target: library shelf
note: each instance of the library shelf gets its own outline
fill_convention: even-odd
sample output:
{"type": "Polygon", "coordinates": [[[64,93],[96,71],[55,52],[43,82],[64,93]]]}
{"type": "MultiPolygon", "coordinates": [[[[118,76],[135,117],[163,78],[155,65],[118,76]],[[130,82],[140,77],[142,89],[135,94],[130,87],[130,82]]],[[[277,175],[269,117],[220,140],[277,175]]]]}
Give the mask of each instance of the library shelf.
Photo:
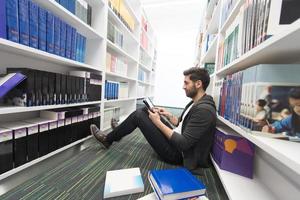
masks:
{"type": "Polygon", "coordinates": [[[90,105],[99,104],[101,104],[101,101],[90,101],[92,102],[77,103],[67,104],[53,105],[35,106],[30,107],[12,106],[0,106],[0,115],[18,113],[30,112],[42,110],[47,110],[61,108],[73,107],[90,105]]]}
{"type": "Polygon", "coordinates": [[[201,63],[213,63],[215,60],[216,56],[217,46],[218,36],[216,36],[211,43],[211,44],[208,49],[207,51],[202,58],[201,63]]]}
{"type": "Polygon", "coordinates": [[[139,63],[139,66],[143,69],[149,72],[151,72],[151,69],[143,64],[141,63],[139,63]]]}
{"type": "Polygon", "coordinates": [[[218,0],[211,0],[208,4],[207,6],[205,18],[207,19],[211,18],[211,17],[213,13],[214,7],[216,3],[218,0]]]}
{"type": "Polygon", "coordinates": [[[121,28],[123,34],[124,34],[128,35],[135,44],[138,44],[139,42],[138,40],[134,35],[125,25],[120,19],[113,11],[111,8],[108,8],[108,12],[109,20],[110,20],[119,27],[121,28]]]}
{"type": "Polygon", "coordinates": [[[219,20],[221,7],[221,2],[219,1],[216,6],[213,12],[212,17],[208,25],[207,29],[207,33],[211,34],[215,34],[218,33],[219,20]]]}
{"type": "Polygon", "coordinates": [[[296,20],[289,28],[268,39],[259,45],[249,51],[231,63],[216,72],[218,76],[225,76],[258,64],[263,63],[270,64],[291,63],[295,63],[299,58],[300,47],[296,41],[300,41],[300,19],[296,20]]]}
{"type": "Polygon", "coordinates": [[[133,57],[126,52],[120,47],[109,40],[107,38],[107,48],[109,48],[119,55],[126,59],[126,60],[131,61],[137,63],[139,62],[133,57]]]}
{"type": "Polygon", "coordinates": [[[42,161],[47,159],[64,151],[74,146],[87,140],[91,138],[93,136],[88,136],[84,138],[76,141],[59,149],[56,150],[41,157],[31,161],[18,167],[4,173],[0,175],[0,180],[2,180],[25,169],[30,167],[42,161]]]}
{"type": "Polygon", "coordinates": [[[117,102],[130,101],[136,100],[136,97],[131,97],[127,98],[117,99],[108,100],[104,100],[104,103],[113,103],[117,102]]]}
{"type": "Polygon", "coordinates": [[[76,16],[54,0],[46,0],[48,1],[42,0],[35,0],[38,4],[50,11],[54,14],[62,19],[66,22],[74,27],[76,27],[77,32],[78,32],[86,37],[88,38],[86,39],[104,39],[104,37],[97,32],[97,31],[87,24],[81,20],[76,16]]]}
{"type": "Polygon", "coordinates": [[[134,78],[129,77],[116,73],[112,72],[108,72],[107,70],[106,75],[108,78],[108,79],[113,78],[111,79],[116,79],[116,78],[121,81],[136,81],[136,79],[134,78]]]}
{"type": "Polygon", "coordinates": [[[211,159],[219,177],[230,200],[236,200],[241,199],[246,200],[259,199],[270,200],[277,199],[254,175],[253,179],[247,178],[230,172],[220,169],[219,167],[214,160],[212,156],[211,155],[211,159]]]}
{"type": "Polygon", "coordinates": [[[19,55],[23,56],[28,57],[35,60],[41,60],[62,66],[81,69],[90,69],[95,71],[102,72],[102,67],[93,66],[76,61],[66,58],[37,49],[24,45],[0,38],[0,52],[2,51],[10,53],[12,53],[15,55],[19,55]]]}
{"type": "Polygon", "coordinates": [[[299,143],[277,139],[254,135],[249,131],[247,131],[238,126],[233,124],[227,120],[220,116],[218,116],[218,119],[226,125],[235,131],[239,134],[246,138],[264,151],[266,152],[276,159],[281,162],[289,168],[294,171],[298,174],[300,174],[300,158],[298,154],[299,150],[300,152],[300,147],[299,143]]]}
{"type": "Polygon", "coordinates": [[[152,61],[152,57],[148,51],[149,50],[147,50],[143,47],[140,45],[141,51],[142,49],[144,53],[145,52],[147,57],[152,61]]]}
{"type": "Polygon", "coordinates": [[[245,0],[239,0],[236,4],[231,12],[225,21],[220,30],[221,33],[225,33],[225,32],[235,19],[238,14],[240,11],[241,6],[244,4],[245,0]]]}

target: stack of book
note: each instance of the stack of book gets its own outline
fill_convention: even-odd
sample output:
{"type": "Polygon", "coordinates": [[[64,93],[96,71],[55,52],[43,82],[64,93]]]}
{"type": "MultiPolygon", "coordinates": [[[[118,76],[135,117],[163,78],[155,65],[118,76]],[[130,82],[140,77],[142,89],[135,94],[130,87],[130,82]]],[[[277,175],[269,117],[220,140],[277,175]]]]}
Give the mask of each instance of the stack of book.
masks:
{"type": "Polygon", "coordinates": [[[120,47],[123,48],[123,44],[124,38],[123,33],[113,24],[109,21],[108,23],[107,34],[107,38],[112,42],[116,44],[120,47]]]}

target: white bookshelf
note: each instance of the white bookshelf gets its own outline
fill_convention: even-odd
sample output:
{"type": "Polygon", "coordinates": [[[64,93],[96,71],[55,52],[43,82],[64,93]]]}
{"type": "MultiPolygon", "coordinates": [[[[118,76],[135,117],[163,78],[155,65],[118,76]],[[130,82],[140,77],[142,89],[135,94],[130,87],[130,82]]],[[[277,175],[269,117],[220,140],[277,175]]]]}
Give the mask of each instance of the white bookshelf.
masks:
{"type": "MultiPolygon", "coordinates": [[[[140,51],[142,51],[140,43],[141,23],[141,14],[143,10],[139,1],[133,0],[124,0],[125,5],[135,21],[135,27],[133,31],[129,30],[115,13],[110,8],[107,0],[86,0],[92,7],[92,25],[90,26],[59,4],[54,0],[32,0],[41,6],[72,26],[87,39],[85,63],[79,62],[52,54],[20,44],[9,41],[4,39],[0,39],[0,73],[6,72],[6,67],[14,67],[23,68],[25,67],[59,73],[66,74],[70,71],[79,70],[94,72],[102,75],[102,95],[101,100],[97,101],[72,104],[37,106],[34,107],[0,106],[0,124],[2,121],[21,120],[39,115],[39,111],[44,110],[91,105],[100,105],[101,119],[101,129],[105,128],[103,124],[105,106],[117,106],[121,108],[121,116],[125,119],[130,113],[136,109],[137,96],[137,90],[138,84],[142,84],[147,85],[148,96],[153,95],[150,91],[154,91],[154,78],[147,79],[145,83],[138,82],[138,72],[139,68],[143,69],[147,73],[147,77],[155,77],[152,68],[153,59],[149,52],[154,51],[155,45],[154,41],[156,41],[153,33],[147,35],[152,48],[146,55],[148,55],[147,66],[140,64],[139,59],[140,51]],[[105,81],[108,80],[118,82],[128,82],[128,98],[109,100],[105,100],[105,81]],[[128,64],[127,74],[120,74],[111,72],[106,69],[106,52],[109,52],[121,60],[128,64]],[[123,42],[124,46],[122,48],[107,39],[107,30],[108,22],[111,22],[123,35],[123,42]]],[[[56,152],[64,151],[65,147],[56,152]]]]}
{"type": "MultiPolygon", "coordinates": [[[[299,185],[300,175],[300,158],[297,153],[300,149],[299,143],[270,138],[265,137],[254,134],[249,131],[234,124],[218,115],[218,120],[224,125],[231,128],[236,133],[252,142],[256,148],[254,160],[254,179],[249,179],[220,169],[218,165],[214,162],[213,163],[228,196],[231,200],[248,199],[297,199],[300,193],[299,185]]],[[[203,16],[204,23],[209,21],[208,25],[203,27],[204,40],[207,34],[217,33],[216,40],[212,42],[207,52],[203,55],[201,59],[197,58],[196,63],[202,66],[206,63],[212,62],[215,63],[215,72],[210,76],[211,82],[207,93],[214,93],[214,83],[226,76],[258,64],[274,64],[299,63],[300,59],[299,56],[300,48],[298,44],[300,40],[300,19],[296,21],[283,31],[277,33],[262,43],[247,52],[224,67],[216,71],[218,60],[218,51],[221,39],[225,37],[226,32],[239,15],[240,10],[246,0],[237,0],[231,11],[222,25],[221,22],[221,13],[224,0],[220,0],[216,8],[212,12],[212,7],[216,2],[211,0],[208,5],[203,16]]],[[[198,51],[202,53],[206,45],[204,41],[198,51]]]]}

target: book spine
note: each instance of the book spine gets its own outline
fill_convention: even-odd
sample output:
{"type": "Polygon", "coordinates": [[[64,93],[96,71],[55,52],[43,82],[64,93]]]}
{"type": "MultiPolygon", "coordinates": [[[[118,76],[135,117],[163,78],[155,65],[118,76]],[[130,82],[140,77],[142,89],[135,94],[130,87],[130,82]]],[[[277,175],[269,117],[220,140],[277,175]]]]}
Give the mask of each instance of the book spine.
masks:
{"type": "Polygon", "coordinates": [[[76,36],[76,61],[80,61],[80,35],[77,31],[76,36]]]}
{"type": "Polygon", "coordinates": [[[60,56],[65,57],[66,57],[66,23],[62,21],[61,20],[60,31],[60,56]]]}
{"type": "Polygon", "coordinates": [[[28,4],[29,6],[28,0],[19,0],[18,5],[19,23],[19,29],[20,43],[25,45],[29,46],[29,13],[28,4]]]}
{"type": "Polygon", "coordinates": [[[61,21],[59,17],[55,16],[54,17],[54,52],[56,55],[60,55],[60,39],[61,41],[60,36],[61,36],[60,32],[61,26],[60,28],[61,24],[61,21]]]}
{"type": "Polygon", "coordinates": [[[47,26],[46,30],[47,34],[47,52],[52,53],[54,53],[54,17],[52,13],[48,11],[47,14],[47,26]]]}
{"type": "Polygon", "coordinates": [[[8,39],[7,38],[7,28],[6,19],[7,21],[6,16],[6,1],[0,1],[0,38],[8,39]]]}
{"type": "Polygon", "coordinates": [[[18,43],[19,41],[19,29],[18,10],[18,0],[6,0],[6,20],[7,30],[7,39],[18,43]]]}
{"type": "Polygon", "coordinates": [[[39,43],[38,45],[40,50],[46,51],[46,45],[47,35],[46,31],[47,25],[47,11],[44,9],[40,7],[39,8],[39,23],[38,27],[39,31],[38,36],[39,34],[39,43]]]}
{"type": "Polygon", "coordinates": [[[72,28],[72,34],[71,49],[71,58],[72,60],[76,60],[76,34],[77,32],[75,28],[72,28]]]}
{"type": "Polygon", "coordinates": [[[86,47],[86,37],[82,36],[82,41],[83,39],[82,44],[82,63],[85,63],[86,47]]]}
{"type": "Polygon", "coordinates": [[[34,48],[38,48],[38,14],[38,9],[39,9],[37,4],[31,1],[29,1],[29,45],[34,48]]]}
{"type": "Polygon", "coordinates": [[[67,24],[66,30],[67,28],[66,35],[66,58],[71,58],[71,53],[72,43],[71,45],[72,41],[72,28],[71,26],[67,24]]]}

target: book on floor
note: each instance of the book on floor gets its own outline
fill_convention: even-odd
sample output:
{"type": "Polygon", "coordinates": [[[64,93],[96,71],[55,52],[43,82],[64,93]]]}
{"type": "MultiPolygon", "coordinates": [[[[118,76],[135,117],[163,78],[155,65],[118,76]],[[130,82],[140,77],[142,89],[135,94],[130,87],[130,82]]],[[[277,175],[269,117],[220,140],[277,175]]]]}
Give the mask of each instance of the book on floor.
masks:
{"type": "Polygon", "coordinates": [[[150,170],[148,174],[148,178],[151,185],[156,194],[158,199],[166,200],[185,199],[185,198],[198,197],[205,194],[206,188],[204,184],[194,176],[185,168],[178,168],[176,169],[154,170],[150,170]]]}
{"type": "MultiPolygon", "coordinates": [[[[153,192],[151,193],[146,195],[136,200],[158,200],[157,196],[156,196],[155,192],[153,192]]],[[[206,196],[202,195],[202,196],[197,197],[199,198],[193,199],[196,200],[209,200],[206,196]]]]}
{"type": "Polygon", "coordinates": [[[107,198],[130,194],[143,192],[144,190],[144,186],[141,174],[139,168],[131,168],[127,169],[123,169],[117,170],[107,171],[104,189],[104,193],[103,198],[107,198]]]}

